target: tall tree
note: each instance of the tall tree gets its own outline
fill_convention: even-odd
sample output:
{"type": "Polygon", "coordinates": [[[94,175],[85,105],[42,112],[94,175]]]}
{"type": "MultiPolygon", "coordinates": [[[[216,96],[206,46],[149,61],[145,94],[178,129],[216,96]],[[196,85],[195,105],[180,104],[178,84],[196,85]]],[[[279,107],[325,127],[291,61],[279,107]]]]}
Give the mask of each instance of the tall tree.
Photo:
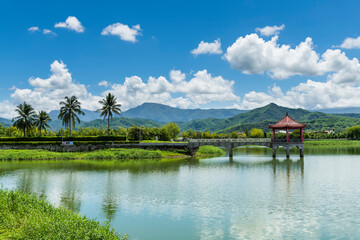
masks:
{"type": "Polygon", "coordinates": [[[81,115],[85,115],[85,114],[81,109],[81,104],[78,100],[76,96],[71,96],[71,98],[70,99],[67,95],[65,98],[66,101],[61,101],[60,103],[61,109],[60,107],[60,112],[58,116],[58,119],[62,120],[62,124],[66,127],[65,128],[69,127],[70,129],[70,137],[71,135],[72,126],[75,127],[76,121],[80,124],[80,119],[77,114],[81,115]]]}
{"type": "Polygon", "coordinates": [[[118,114],[120,114],[121,110],[120,108],[121,106],[122,105],[117,103],[117,98],[113,95],[110,93],[108,93],[104,99],[98,102],[101,104],[102,104],[102,108],[97,110],[97,111],[101,112],[100,116],[103,116],[105,120],[106,116],[108,120],[108,135],[110,135],[110,126],[109,128],[110,122],[110,118],[112,121],[113,117],[113,113],[118,114]]]}
{"type": "Polygon", "coordinates": [[[30,129],[33,125],[34,123],[34,119],[36,115],[35,111],[34,110],[31,105],[30,105],[25,102],[23,104],[19,104],[15,110],[18,114],[19,115],[11,120],[15,123],[13,123],[13,126],[17,127],[18,129],[23,131],[24,135],[25,138],[26,136],[26,130],[30,129]]]}
{"type": "Polygon", "coordinates": [[[53,121],[52,120],[48,114],[44,111],[40,111],[39,114],[36,115],[36,120],[35,118],[34,124],[38,129],[40,133],[40,138],[42,135],[41,131],[44,129],[46,133],[46,128],[51,128],[48,124],[49,121],[53,121]]]}

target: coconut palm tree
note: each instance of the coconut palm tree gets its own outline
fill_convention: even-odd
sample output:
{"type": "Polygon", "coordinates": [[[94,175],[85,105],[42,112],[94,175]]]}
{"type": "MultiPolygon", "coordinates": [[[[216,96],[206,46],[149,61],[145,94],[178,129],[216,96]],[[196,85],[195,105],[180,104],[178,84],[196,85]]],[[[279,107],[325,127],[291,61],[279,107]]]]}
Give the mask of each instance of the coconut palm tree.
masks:
{"type": "Polygon", "coordinates": [[[98,102],[101,104],[102,104],[102,108],[97,110],[99,112],[101,112],[100,116],[104,116],[104,120],[107,116],[108,122],[108,135],[110,134],[110,130],[109,126],[110,122],[110,118],[112,121],[113,117],[113,113],[118,114],[120,114],[121,110],[120,108],[121,106],[122,105],[117,103],[117,98],[113,95],[110,93],[108,93],[104,99],[98,102]]]}
{"type": "Polygon", "coordinates": [[[17,127],[18,129],[23,131],[24,135],[25,138],[26,134],[26,130],[30,129],[33,125],[36,114],[34,110],[31,105],[27,104],[24,100],[24,102],[23,104],[19,104],[15,110],[18,114],[19,115],[11,120],[15,123],[13,123],[13,126],[17,127]]]}
{"type": "Polygon", "coordinates": [[[44,111],[40,111],[39,114],[36,115],[36,120],[35,118],[34,124],[38,129],[40,133],[40,137],[42,136],[42,132],[41,134],[42,129],[44,129],[46,133],[46,128],[51,128],[48,124],[49,121],[53,121],[52,120],[48,114],[44,111]]]}
{"type": "Polygon", "coordinates": [[[60,112],[58,116],[59,119],[62,120],[62,124],[66,127],[65,128],[69,127],[70,129],[70,137],[71,135],[72,126],[75,127],[76,120],[80,125],[80,120],[77,114],[81,115],[85,115],[85,114],[81,109],[81,104],[78,100],[76,96],[71,96],[71,98],[70,99],[67,95],[65,98],[66,101],[61,101],[60,104],[61,105],[60,112]]]}

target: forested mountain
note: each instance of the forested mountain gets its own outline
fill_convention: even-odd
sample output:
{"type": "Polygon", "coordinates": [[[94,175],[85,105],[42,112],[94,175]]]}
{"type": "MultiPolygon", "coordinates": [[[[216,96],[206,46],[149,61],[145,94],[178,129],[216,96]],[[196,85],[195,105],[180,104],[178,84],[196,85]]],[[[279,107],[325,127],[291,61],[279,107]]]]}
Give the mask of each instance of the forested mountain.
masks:
{"type": "MultiPolygon", "coordinates": [[[[306,130],[312,130],[316,131],[325,130],[334,130],[338,132],[345,131],[349,126],[360,125],[360,114],[353,113],[347,114],[328,114],[320,112],[313,112],[302,109],[295,109],[283,107],[274,104],[270,104],[266,106],[237,114],[228,118],[219,119],[218,116],[224,116],[227,114],[233,114],[237,111],[227,112],[223,109],[203,110],[199,109],[195,110],[186,110],[174,108],[159,104],[146,103],[137,108],[140,113],[135,113],[133,108],[128,115],[133,116],[138,115],[142,118],[133,118],[125,117],[127,112],[121,114],[121,117],[115,117],[110,126],[111,128],[128,127],[132,125],[152,127],[159,127],[172,120],[178,124],[182,131],[190,129],[201,131],[205,131],[225,133],[229,133],[235,131],[245,131],[246,129],[259,128],[269,132],[268,125],[275,123],[285,116],[286,112],[297,121],[307,124],[306,130]],[[203,117],[212,112],[211,117],[204,119],[198,119],[187,121],[175,121],[175,119],[190,119],[193,117],[201,115],[203,112],[203,117]],[[150,119],[145,119],[151,117],[164,120],[158,121],[150,119]],[[181,113],[188,113],[188,115],[181,117],[181,113]]],[[[102,119],[91,120],[87,122],[83,117],[83,121],[80,126],[83,127],[101,127],[106,128],[107,121],[102,119]]],[[[52,116],[54,121],[50,124],[54,131],[62,127],[60,120],[57,120],[56,112],[52,111],[52,116]]],[[[90,114],[87,119],[95,117],[100,118],[97,112],[86,111],[86,114],[90,114]]],[[[12,124],[10,120],[0,118],[0,123],[4,123],[6,127],[12,124]]]]}
{"type": "Polygon", "coordinates": [[[8,127],[12,125],[12,121],[9,119],[1,118],[0,116],[0,124],[2,124],[6,127],[8,127]]]}
{"type": "MultiPolygon", "coordinates": [[[[133,118],[133,119],[122,117],[118,118],[114,118],[110,123],[110,128],[114,128],[123,127],[127,128],[133,125],[139,126],[154,127],[160,127],[166,123],[162,123],[147,119],[133,118]]],[[[101,128],[99,127],[106,128],[107,126],[107,120],[99,119],[97,119],[92,121],[81,124],[81,127],[85,128],[86,127],[92,127],[101,128]]]]}
{"type": "Polygon", "coordinates": [[[139,106],[128,110],[121,114],[122,117],[133,118],[138,118],[149,119],[161,122],[181,121],[184,122],[193,120],[197,119],[216,118],[220,119],[224,118],[228,118],[236,115],[246,111],[235,109],[182,109],[176,108],[161,104],[153,103],[145,103],[139,106]]]}

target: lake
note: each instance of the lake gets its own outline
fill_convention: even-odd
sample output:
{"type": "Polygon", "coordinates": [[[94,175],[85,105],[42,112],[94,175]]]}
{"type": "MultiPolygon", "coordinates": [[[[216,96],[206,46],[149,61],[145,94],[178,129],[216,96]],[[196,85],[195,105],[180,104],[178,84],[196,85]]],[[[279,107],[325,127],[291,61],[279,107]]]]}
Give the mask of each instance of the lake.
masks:
{"type": "Polygon", "coordinates": [[[91,161],[46,161],[0,162],[0,186],[7,188],[18,188],[30,193],[46,197],[52,204],[75,210],[88,217],[102,222],[107,221],[120,233],[128,233],[131,239],[300,239],[360,239],[360,148],[305,148],[305,158],[301,161],[297,150],[291,151],[291,160],[285,160],[285,151],[278,151],[276,160],[272,159],[272,149],[257,147],[237,148],[231,161],[228,156],[203,159],[167,160],[155,161],[149,160],[125,162],[91,161]]]}

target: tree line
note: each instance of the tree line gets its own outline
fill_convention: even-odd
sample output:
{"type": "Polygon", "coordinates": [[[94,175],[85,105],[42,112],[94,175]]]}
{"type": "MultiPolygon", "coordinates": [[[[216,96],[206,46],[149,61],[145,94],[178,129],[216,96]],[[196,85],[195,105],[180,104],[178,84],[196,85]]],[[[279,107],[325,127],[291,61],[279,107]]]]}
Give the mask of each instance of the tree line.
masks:
{"type": "MultiPolygon", "coordinates": [[[[41,138],[43,129],[47,134],[47,130],[51,129],[48,123],[52,121],[50,116],[44,111],[39,111],[39,113],[36,113],[33,107],[29,104],[24,101],[24,103],[17,106],[15,110],[18,115],[12,119],[13,125],[15,127],[23,132],[23,137],[26,137],[32,129],[37,128],[41,138]]],[[[69,129],[69,135],[72,136],[72,130],[76,125],[76,123],[80,124],[81,122],[79,115],[86,115],[81,109],[81,104],[75,95],[70,97],[66,96],[64,101],[60,101],[60,112],[58,116],[58,119],[62,120],[62,125],[66,128],[64,129],[69,129]]],[[[121,110],[121,104],[117,104],[117,98],[109,92],[105,98],[98,102],[103,106],[97,110],[104,119],[107,117],[108,123],[107,131],[109,136],[110,132],[110,119],[113,120],[113,114],[120,114],[121,110]]]]}

